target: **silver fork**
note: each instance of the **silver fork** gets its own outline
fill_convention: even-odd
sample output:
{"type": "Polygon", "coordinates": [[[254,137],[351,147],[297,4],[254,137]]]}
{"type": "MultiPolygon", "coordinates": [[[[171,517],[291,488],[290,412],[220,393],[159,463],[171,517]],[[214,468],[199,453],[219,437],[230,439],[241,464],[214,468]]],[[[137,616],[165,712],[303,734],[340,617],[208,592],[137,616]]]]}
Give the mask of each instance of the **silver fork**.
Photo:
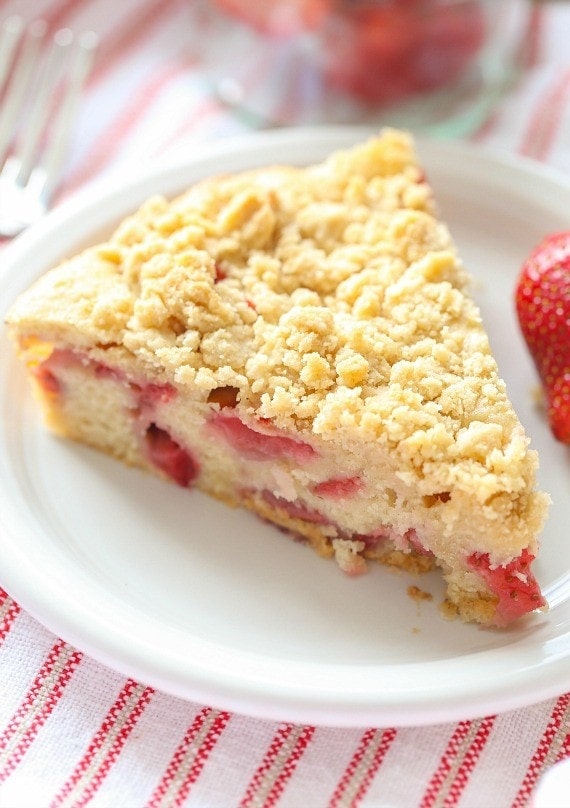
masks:
{"type": "Polygon", "coordinates": [[[89,72],[97,44],[97,37],[92,31],[75,38],[69,29],[62,29],[53,35],[46,54],[47,25],[41,20],[26,26],[19,17],[9,17],[0,29],[0,190],[0,237],[9,238],[16,236],[46,213],[61,175],[83,86],[89,72]]]}

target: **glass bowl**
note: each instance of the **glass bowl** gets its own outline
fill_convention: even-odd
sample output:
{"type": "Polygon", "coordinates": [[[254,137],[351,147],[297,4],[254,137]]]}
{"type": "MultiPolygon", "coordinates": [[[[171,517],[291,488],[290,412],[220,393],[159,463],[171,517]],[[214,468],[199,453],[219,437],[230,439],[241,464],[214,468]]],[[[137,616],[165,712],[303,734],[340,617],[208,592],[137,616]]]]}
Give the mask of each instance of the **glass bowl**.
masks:
{"type": "Polygon", "coordinates": [[[468,133],[483,122],[493,106],[521,70],[529,26],[531,3],[526,0],[264,0],[199,0],[193,4],[192,37],[195,56],[219,99],[259,125],[382,123],[456,136],[468,133]]]}

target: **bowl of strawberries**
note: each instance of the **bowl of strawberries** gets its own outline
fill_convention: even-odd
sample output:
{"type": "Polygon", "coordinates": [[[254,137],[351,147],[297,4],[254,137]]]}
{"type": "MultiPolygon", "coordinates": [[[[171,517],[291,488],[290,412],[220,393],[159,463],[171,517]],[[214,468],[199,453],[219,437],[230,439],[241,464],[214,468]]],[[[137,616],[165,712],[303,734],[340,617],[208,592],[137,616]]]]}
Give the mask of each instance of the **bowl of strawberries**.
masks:
{"type": "Polygon", "coordinates": [[[330,0],[211,0],[198,4],[194,28],[198,56],[221,99],[263,124],[376,123],[384,120],[413,129],[437,129],[463,135],[480,123],[496,99],[521,68],[530,20],[529,0],[330,0]]]}

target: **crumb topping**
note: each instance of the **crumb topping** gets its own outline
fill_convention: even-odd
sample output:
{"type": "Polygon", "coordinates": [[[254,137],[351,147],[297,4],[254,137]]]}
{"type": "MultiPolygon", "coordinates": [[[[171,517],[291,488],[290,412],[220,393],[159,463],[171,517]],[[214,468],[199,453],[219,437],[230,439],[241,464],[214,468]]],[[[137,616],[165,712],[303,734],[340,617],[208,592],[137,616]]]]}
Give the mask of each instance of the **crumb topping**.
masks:
{"type": "Polygon", "coordinates": [[[409,136],[388,129],[363,145],[333,154],[321,165],[304,168],[278,166],[202,181],[173,202],[154,197],[120,226],[107,243],[89,249],[45,276],[15,305],[10,321],[33,333],[39,323],[47,336],[98,345],[121,365],[134,356],[151,371],[207,400],[213,389],[232,387],[243,411],[327,439],[377,441],[401,458],[399,476],[411,483],[427,475],[439,491],[478,478],[480,502],[529,487],[536,462],[508,401],[474,303],[463,293],[469,281],[445,226],[437,218],[431,192],[417,163],[409,136]],[[484,416],[491,406],[493,424],[484,416]],[[521,475],[512,475],[515,462],[521,475]]]}

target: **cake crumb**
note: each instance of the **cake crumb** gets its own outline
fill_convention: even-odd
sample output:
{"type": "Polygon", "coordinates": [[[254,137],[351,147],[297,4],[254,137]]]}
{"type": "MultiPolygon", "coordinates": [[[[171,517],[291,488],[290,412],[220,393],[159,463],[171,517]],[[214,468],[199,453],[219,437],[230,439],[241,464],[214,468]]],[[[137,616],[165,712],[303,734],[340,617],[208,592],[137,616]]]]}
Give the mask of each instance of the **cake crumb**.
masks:
{"type": "Polygon", "coordinates": [[[407,587],[407,592],[408,596],[417,602],[426,601],[433,601],[433,596],[429,593],[415,585],[411,585],[407,587]]]}
{"type": "Polygon", "coordinates": [[[439,610],[442,617],[450,622],[458,618],[458,610],[456,605],[452,603],[449,599],[445,599],[440,605],[439,610]]]}

